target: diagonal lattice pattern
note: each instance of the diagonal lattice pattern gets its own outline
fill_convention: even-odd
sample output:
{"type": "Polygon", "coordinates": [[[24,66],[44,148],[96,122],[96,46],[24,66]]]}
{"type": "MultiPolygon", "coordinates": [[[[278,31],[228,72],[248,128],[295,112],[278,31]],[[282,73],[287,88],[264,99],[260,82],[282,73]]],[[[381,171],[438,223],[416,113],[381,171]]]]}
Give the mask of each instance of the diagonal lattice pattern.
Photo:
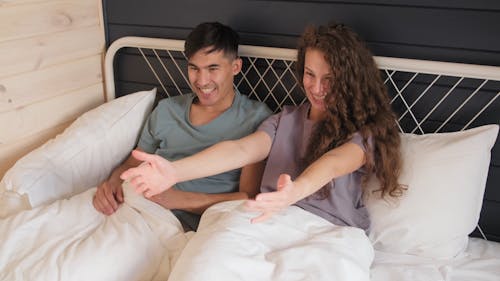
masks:
{"type": "Polygon", "coordinates": [[[420,134],[463,130],[485,124],[485,115],[496,116],[493,120],[500,120],[499,112],[500,108],[498,89],[500,85],[499,81],[491,81],[484,79],[474,79],[463,77],[448,76],[418,73],[399,72],[395,70],[384,69],[382,72],[394,110],[397,112],[401,131],[420,134]]]}
{"type": "MultiPolygon", "coordinates": [[[[395,112],[398,114],[399,127],[402,132],[419,134],[462,130],[486,124],[499,123],[500,116],[500,71],[498,67],[470,65],[385,57],[374,57],[378,64],[395,112]]],[[[155,85],[163,98],[191,92],[187,77],[187,61],[183,51],[184,41],[167,39],[125,37],[113,43],[107,53],[105,67],[106,91],[108,100],[115,97],[115,80],[124,85],[129,90],[141,90],[155,85]],[[116,59],[121,65],[116,68],[119,79],[114,79],[113,56],[122,47],[129,47],[125,59],[116,59]],[[151,50],[143,46],[155,46],[151,50]]],[[[280,111],[284,105],[297,105],[303,103],[305,99],[294,72],[294,59],[296,55],[295,50],[243,45],[239,52],[244,53],[242,72],[235,78],[235,86],[252,98],[266,103],[275,112],[280,111]]],[[[479,226],[480,235],[487,238],[479,226]]]]}
{"type": "MultiPolygon", "coordinates": [[[[490,80],[402,71],[395,69],[381,69],[381,74],[390,96],[392,105],[398,116],[399,126],[402,132],[419,134],[462,130],[488,123],[484,120],[500,120],[500,101],[499,97],[500,81],[490,81],[490,80]]],[[[264,102],[275,112],[280,111],[284,105],[300,105],[306,100],[298,83],[294,70],[294,60],[273,59],[256,57],[242,57],[244,67],[235,79],[235,87],[252,98],[264,102]]],[[[187,59],[182,51],[158,50],[148,50],[138,49],[156,79],[156,83],[165,97],[182,94],[190,91],[187,75],[187,59]]]]}

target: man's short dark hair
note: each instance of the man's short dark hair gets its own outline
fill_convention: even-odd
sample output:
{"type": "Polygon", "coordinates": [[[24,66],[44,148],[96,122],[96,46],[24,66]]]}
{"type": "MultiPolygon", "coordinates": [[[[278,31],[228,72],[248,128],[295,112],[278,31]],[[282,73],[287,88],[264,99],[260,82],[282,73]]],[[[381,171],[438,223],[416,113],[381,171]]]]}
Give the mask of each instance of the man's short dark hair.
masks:
{"type": "Polygon", "coordinates": [[[185,53],[188,59],[192,57],[195,53],[204,48],[211,47],[207,52],[208,53],[216,51],[223,51],[225,56],[232,58],[237,58],[238,54],[239,35],[231,28],[218,22],[205,22],[207,23],[202,23],[195,27],[193,31],[188,36],[185,42],[185,53]]]}

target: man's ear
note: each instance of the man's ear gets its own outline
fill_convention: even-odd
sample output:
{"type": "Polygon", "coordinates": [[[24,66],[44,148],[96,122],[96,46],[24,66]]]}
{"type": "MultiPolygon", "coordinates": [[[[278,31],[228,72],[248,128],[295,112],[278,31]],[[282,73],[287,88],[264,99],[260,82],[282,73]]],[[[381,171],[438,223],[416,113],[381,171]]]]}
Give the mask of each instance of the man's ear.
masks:
{"type": "Polygon", "coordinates": [[[232,66],[233,70],[233,75],[236,75],[241,71],[242,67],[242,59],[239,57],[237,57],[237,58],[233,60],[232,66]]]}

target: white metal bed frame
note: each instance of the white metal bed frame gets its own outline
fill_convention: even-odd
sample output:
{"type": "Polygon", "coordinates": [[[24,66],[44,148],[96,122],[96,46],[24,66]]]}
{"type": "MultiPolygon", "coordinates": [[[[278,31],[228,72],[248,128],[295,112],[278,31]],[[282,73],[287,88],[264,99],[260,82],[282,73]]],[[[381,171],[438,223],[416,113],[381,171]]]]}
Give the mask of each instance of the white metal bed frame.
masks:
{"type": "MultiPolygon", "coordinates": [[[[400,97],[407,108],[400,118],[408,114],[415,120],[416,126],[410,133],[428,133],[420,126],[453,91],[464,79],[469,78],[481,80],[481,84],[470,94],[468,99],[463,102],[435,132],[439,132],[443,127],[465,104],[479,92],[488,81],[500,81],[500,67],[490,66],[430,61],[388,57],[375,57],[376,63],[386,75],[385,83],[397,92],[392,101],[400,97]],[[442,76],[457,77],[457,81],[446,94],[428,113],[420,122],[412,113],[411,109],[442,76]],[[404,91],[419,74],[429,74],[435,75],[434,79],[420,95],[410,104],[405,100],[404,91]],[[393,77],[398,72],[407,72],[413,74],[404,86],[398,86],[393,77]]],[[[172,76],[160,57],[158,50],[164,50],[182,75],[184,82],[189,83],[184,71],[180,68],[171,52],[179,52],[184,56],[184,40],[179,40],[156,38],[124,37],[117,40],[110,45],[105,60],[106,100],[115,99],[115,89],[113,67],[113,60],[115,55],[121,48],[128,47],[137,48],[148,64],[149,68],[155,76],[160,86],[168,93],[162,82],[161,76],[158,71],[153,68],[142,49],[153,49],[156,59],[161,62],[163,72],[172,80],[172,76]]],[[[281,60],[286,66],[285,71],[294,76],[292,65],[296,58],[296,50],[290,49],[246,45],[241,45],[239,49],[239,56],[249,59],[250,67],[242,72],[242,79],[234,86],[238,87],[243,82],[251,84],[246,78],[248,72],[253,68],[260,76],[258,83],[263,82],[268,92],[264,97],[273,98],[273,90],[279,83],[287,91],[287,95],[297,87],[296,83],[288,90],[281,82],[282,74],[280,75],[273,70],[272,64],[281,60]],[[265,60],[268,66],[265,70],[273,72],[278,81],[272,85],[268,85],[263,78],[265,73],[258,73],[259,69],[254,65],[257,59],[265,60]]],[[[500,96],[498,91],[476,114],[461,130],[467,129],[474,120],[500,96]]],[[[252,90],[250,94],[261,100],[262,94],[257,94],[255,88],[250,85],[252,90]]],[[[276,100],[278,104],[277,110],[281,109],[283,102],[276,100]]],[[[176,85],[178,94],[182,94],[181,89],[176,85]]],[[[304,101],[297,101],[291,100],[295,105],[304,101]]]]}
{"type": "MultiPolygon", "coordinates": [[[[413,128],[406,130],[400,126],[401,132],[422,134],[442,132],[444,128],[465,105],[481,93],[489,82],[500,80],[500,67],[407,59],[375,56],[375,60],[384,77],[386,86],[393,92],[392,102],[398,100],[403,106],[403,110],[400,114],[399,121],[405,117],[409,118],[414,124],[413,128]],[[430,131],[422,126],[447,98],[451,98],[465,79],[476,79],[478,85],[471,89],[466,99],[453,110],[442,124],[430,131]],[[443,77],[455,79],[423,118],[417,118],[412,110],[416,105],[438,82],[443,77]],[[406,97],[410,85],[416,81],[418,76],[430,75],[432,81],[428,82],[412,101],[406,97]],[[402,72],[409,77],[402,84],[394,78],[402,72]]],[[[280,111],[286,100],[290,103],[297,105],[305,101],[305,97],[296,98],[293,93],[300,90],[293,69],[293,65],[296,58],[296,50],[290,49],[244,45],[240,45],[238,54],[247,62],[235,84],[237,88],[244,86],[249,90],[246,94],[261,101],[272,101],[275,106],[274,111],[280,111]],[[283,82],[285,76],[293,78],[294,82],[288,86],[283,82]],[[276,97],[274,92],[278,89],[285,92],[285,96],[276,97]],[[278,72],[273,67],[277,63],[281,64],[282,71],[278,72]],[[259,80],[250,82],[250,73],[259,80]],[[271,82],[267,81],[266,77],[272,77],[271,82]]],[[[127,47],[136,48],[144,59],[163,91],[169,96],[184,94],[165,64],[166,59],[173,64],[185,83],[189,85],[185,69],[179,65],[177,56],[185,59],[184,51],[184,41],[168,39],[131,37],[124,37],[113,42],[108,49],[105,59],[104,72],[105,76],[106,96],[107,101],[115,99],[115,79],[113,69],[115,54],[121,49],[127,47]],[[169,93],[163,82],[169,78],[174,86],[176,93],[169,93]],[[159,60],[160,69],[156,69],[150,61],[155,59],[159,60]],[[152,50],[154,55],[145,55],[145,49],[152,50]]],[[[474,114],[466,124],[455,130],[464,130],[470,127],[473,122],[500,97],[500,81],[498,86],[494,86],[483,104],[474,114]]],[[[485,240],[486,237],[478,224],[479,231],[485,240]]]]}

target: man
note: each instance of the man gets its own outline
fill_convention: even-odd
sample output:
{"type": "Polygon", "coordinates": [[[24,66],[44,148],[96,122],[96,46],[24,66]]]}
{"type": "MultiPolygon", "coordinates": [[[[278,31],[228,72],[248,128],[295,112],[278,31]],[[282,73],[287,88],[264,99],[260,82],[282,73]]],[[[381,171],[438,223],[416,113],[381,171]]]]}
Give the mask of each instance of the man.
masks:
{"type": "MultiPolygon", "coordinates": [[[[148,118],[136,149],[163,156],[171,161],[194,154],[222,140],[237,139],[252,133],[263,120],[271,114],[270,110],[263,104],[249,99],[233,87],[234,76],[240,72],[243,63],[237,54],[239,37],[231,28],[216,22],[199,24],[189,35],[185,43],[185,53],[188,59],[188,77],[194,94],[183,95],[162,100],[148,118]]],[[[229,200],[245,199],[253,196],[259,191],[260,176],[263,169],[262,162],[245,167],[241,170],[235,170],[209,177],[178,184],[174,187],[149,199],[172,211],[181,222],[185,230],[196,230],[200,216],[205,209],[216,203],[229,200]]],[[[116,168],[108,179],[99,185],[93,200],[94,208],[107,215],[112,215],[123,201],[122,181],[119,177],[121,173],[129,168],[139,165],[140,161],[130,155],[126,161],[116,168]]]]}

